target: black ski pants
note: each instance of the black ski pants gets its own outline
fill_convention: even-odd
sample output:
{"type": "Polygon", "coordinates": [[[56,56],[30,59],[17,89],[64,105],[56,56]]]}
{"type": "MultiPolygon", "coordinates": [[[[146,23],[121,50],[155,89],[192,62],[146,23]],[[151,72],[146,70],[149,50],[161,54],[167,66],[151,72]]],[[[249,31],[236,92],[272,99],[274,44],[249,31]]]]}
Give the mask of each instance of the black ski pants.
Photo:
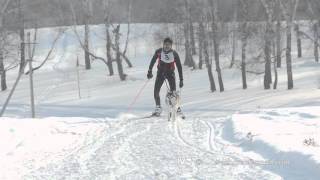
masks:
{"type": "Polygon", "coordinates": [[[161,105],[160,100],[160,90],[165,80],[167,80],[169,84],[170,88],[170,91],[174,91],[176,90],[176,86],[175,75],[174,71],[162,71],[158,70],[157,73],[157,74],[154,87],[154,97],[156,105],[159,106],[161,105]]]}

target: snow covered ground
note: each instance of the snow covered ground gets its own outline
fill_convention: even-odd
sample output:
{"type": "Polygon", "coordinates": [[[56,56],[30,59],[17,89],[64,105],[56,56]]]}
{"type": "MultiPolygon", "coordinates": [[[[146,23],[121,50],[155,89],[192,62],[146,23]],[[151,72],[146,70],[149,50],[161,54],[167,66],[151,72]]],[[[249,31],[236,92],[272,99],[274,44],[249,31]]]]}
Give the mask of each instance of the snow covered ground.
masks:
{"type": "MultiPolygon", "coordinates": [[[[320,179],[319,146],[319,109],[320,105],[319,74],[320,64],[314,62],[309,49],[305,49],[305,57],[301,59],[294,58],[293,72],[295,88],[289,92],[286,88],[286,72],[284,67],[279,71],[279,85],[277,90],[263,90],[263,76],[248,75],[249,82],[247,90],[242,90],[240,70],[223,68],[223,76],[226,92],[210,93],[206,69],[193,71],[184,67],[185,86],[182,90],[182,108],[188,119],[178,121],[174,124],[167,122],[165,113],[161,118],[142,118],[154,109],[153,94],[153,80],[149,82],[141,95],[130,111],[128,109],[135,96],[146,81],[146,71],[153,52],[160,44],[153,43],[152,33],[158,28],[154,25],[138,25],[134,28],[134,40],[131,46],[130,58],[135,66],[124,71],[129,75],[127,82],[120,82],[117,76],[109,77],[106,67],[100,61],[94,61],[92,70],[87,71],[80,67],[80,98],[77,86],[77,70],[75,66],[77,56],[82,57],[74,37],[70,33],[64,36],[54,58],[42,70],[35,72],[36,115],[37,119],[30,119],[28,76],[23,76],[3,118],[0,119],[0,159],[2,163],[0,167],[0,179],[210,179],[291,179],[320,179]]],[[[8,75],[8,83],[10,88],[16,77],[16,72],[12,71],[8,75]]],[[[0,102],[1,106],[9,93],[0,91],[0,102]]],[[[96,53],[103,53],[103,49],[97,42],[96,53]]],[[[165,86],[163,86],[162,97],[166,92],[165,86]]],[[[225,56],[222,61],[228,62],[225,56]]],[[[49,37],[48,32],[43,35],[49,37]]]]}
{"type": "Polygon", "coordinates": [[[320,163],[320,106],[310,107],[290,108],[270,109],[258,110],[254,112],[240,112],[234,115],[226,122],[225,131],[225,135],[226,139],[230,140],[234,143],[243,148],[244,152],[249,152],[253,151],[258,153],[261,157],[261,161],[266,163],[267,168],[279,174],[287,179],[294,179],[299,177],[301,179],[318,179],[320,175],[319,167],[320,163]]]}

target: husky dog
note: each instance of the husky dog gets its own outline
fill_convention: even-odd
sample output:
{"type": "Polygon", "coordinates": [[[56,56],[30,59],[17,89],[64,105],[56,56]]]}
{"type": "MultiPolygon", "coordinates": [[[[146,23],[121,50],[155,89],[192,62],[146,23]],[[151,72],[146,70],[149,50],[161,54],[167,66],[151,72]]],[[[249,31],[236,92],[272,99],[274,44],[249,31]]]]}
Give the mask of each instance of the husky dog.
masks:
{"type": "Polygon", "coordinates": [[[176,91],[168,91],[166,96],[166,100],[165,101],[169,108],[168,120],[169,122],[172,118],[173,122],[176,118],[176,114],[178,110],[179,112],[180,102],[180,97],[178,92],[176,91]]]}

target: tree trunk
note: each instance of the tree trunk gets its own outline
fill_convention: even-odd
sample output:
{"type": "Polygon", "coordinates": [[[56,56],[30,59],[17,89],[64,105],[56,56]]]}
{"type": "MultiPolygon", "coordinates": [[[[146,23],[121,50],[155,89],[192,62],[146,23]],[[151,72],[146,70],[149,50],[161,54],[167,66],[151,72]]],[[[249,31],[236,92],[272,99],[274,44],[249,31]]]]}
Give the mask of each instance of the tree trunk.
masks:
{"type": "Polygon", "coordinates": [[[246,53],[248,34],[248,26],[249,16],[248,7],[249,5],[247,1],[246,0],[242,0],[241,3],[241,14],[244,18],[244,22],[242,22],[241,29],[241,34],[242,50],[241,52],[242,56],[241,65],[242,79],[243,89],[247,89],[246,69],[246,53]]]}
{"type": "Polygon", "coordinates": [[[185,6],[186,17],[184,25],[184,29],[185,43],[185,60],[184,65],[187,65],[189,67],[193,67],[194,70],[195,68],[195,64],[193,60],[192,53],[192,48],[190,42],[190,26],[190,11],[189,7],[188,0],[184,0],[185,6]]]}
{"type": "Polygon", "coordinates": [[[204,42],[203,36],[204,35],[200,34],[201,28],[200,26],[203,26],[203,23],[201,22],[199,22],[199,29],[198,38],[199,42],[198,40],[199,46],[199,65],[198,63],[199,69],[202,69],[203,61],[203,40],[204,42]]]}
{"type": "Polygon", "coordinates": [[[280,0],[278,0],[277,3],[278,3],[277,12],[277,16],[276,33],[276,57],[277,67],[281,67],[282,52],[281,51],[281,14],[280,9],[281,11],[280,6],[280,0]]]}
{"type": "Polygon", "coordinates": [[[87,70],[91,69],[90,56],[89,51],[88,53],[89,49],[89,25],[87,24],[85,24],[85,39],[84,44],[85,48],[84,52],[85,50],[84,54],[85,52],[85,67],[87,70]]]}
{"type": "Polygon", "coordinates": [[[209,0],[211,6],[212,24],[212,37],[214,48],[214,54],[216,69],[218,76],[218,80],[219,84],[220,92],[223,92],[224,91],[224,87],[223,83],[221,70],[220,66],[219,53],[219,47],[220,43],[218,38],[218,34],[217,17],[217,10],[215,6],[214,5],[214,0],[209,0]]]}
{"type": "Polygon", "coordinates": [[[184,65],[187,65],[189,67],[194,67],[193,57],[192,57],[190,45],[189,36],[189,32],[188,23],[185,23],[184,31],[185,37],[185,60],[184,65]]]}
{"type": "Polygon", "coordinates": [[[232,68],[235,62],[236,44],[237,46],[236,36],[237,24],[238,8],[238,2],[237,0],[237,4],[232,3],[233,11],[234,15],[233,13],[232,31],[232,49],[231,62],[229,68],[232,68]]]}
{"type": "Polygon", "coordinates": [[[272,32],[271,27],[272,29],[272,23],[269,22],[271,21],[268,21],[266,29],[265,42],[264,52],[265,54],[265,67],[264,84],[264,88],[266,89],[270,89],[270,84],[272,83],[271,66],[271,44],[272,32]]]}
{"type": "Polygon", "coordinates": [[[300,32],[299,25],[297,24],[295,24],[295,30],[296,34],[297,44],[298,58],[301,58],[302,56],[301,40],[300,34],[299,30],[300,32]]]}
{"type": "Polygon", "coordinates": [[[292,69],[292,65],[291,48],[291,37],[292,37],[291,33],[292,23],[291,21],[287,21],[286,34],[287,32],[287,38],[286,43],[287,41],[286,56],[287,73],[288,83],[288,89],[293,89],[293,84],[292,69]]]}
{"type": "MultiPolygon", "coordinates": [[[[122,56],[127,64],[129,68],[132,68],[133,66],[131,62],[130,61],[127,56],[122,53],[122,56]]],[[[121,53],[120,54],[121,56],[121,53]]]]}
{"type": "Polygon", "coordinates": [[[318,62],[319,62],[319,40],[318,25],[320,24],[316,23],[313,25],[314,35],[314,51],[315,61],[318,62]]]}
{"type": "Polygon", "coordinates": [[[276,89],[277,87],[278,79],[277,64],[276,58],[277,54],[277,49],[276,51],[277,47],[276,48],[277,44],[276,46],[277,42],[277,39],[275,39],[276,37],[272,39],[272,43],[273,57],[275,57],[274,61],[271,63],[273,63],[274,75],[275,77],[273,85],[273,89],[276,89]]]}
{"type": "Polygon", "coordinates": [[[0,67],[1,83],[1,91],[5,91],[7,89],[6,78],[6,72],[4,66],[4,58],[3,53],[1,48],[0,50],[0,67]]]}
{"type": "Polygon", "coordinates": [[[247,30],[246,32],[247,26],[247,22],[244,22],[242,26],[242,39],[241,37],[242,43],[242,59],[241,63],[242,79],[243,89],[247,89],[246,71],[246,55],[247,39],[247,30]]]}
{"type": "Polygon", "coordinates": [[[222,74],[220,66],[219,53],[219,43],[217,39],[216,38],[218,37],[214,37],[214,53],[215,61],[216,69],[218,76],[219,86],[220,88],[220,92],[223,92],[224,90],[224,86],[222,78],[222,74]]]}
{"type": "Polygon", "coordinates": [[[122,61],[120,55],[119,38],[120,40],[120,26],[119,24],[115,30],[115,38],[116,54],[116,59],[118,70],[119,76],[121,81],[124,81],[126,78],[126,76],[123,71],[122,61]]]}
{"type": "Polygon", "coordinates": [[[235,58],[236,46],[236,31],[237,30],[233,29],[232,36],[232,49],[231,62],[229,68],[232,68],[235,62],[235,58]]]}
{"type": "Polygon", "coordinates": [[[214,79],[212,71],[212,63],[210,61],[208,47],[208,41],[206,37],[206,34],[203,23],[201,22],[200,21],[199,28],[199,36],[203,41],[203,51],[206,65],[209,79],[210,84],[210,88],[211,92],[217,91],[216,90],[216,88],[214,79]]]}
{"type": "Polygon", "coordinates": [[[189,5],[188,0],[184,1],[186,2],[186,8],[188,8],[187,11],[188,15],[187,16],[188,20],[187,20],[189,24],[189,32],[190,40],[191,55],[196,55],[196,46],[195,41],[194,30],[192,16],[192,7],[189,5]]]}
{"type": "Polygon", "coordinates": [[[113,59],[112,61],[111,50],[111,40],[109,30],[109,25],[107,21],[105,25],[106,29],[106,49],[107,61],[108,71],[109,69],[109,74],[110,76],[114,75],[114,72],[112,63],[113,59]]]}
{"type": "Polygon", "coordinates": [[[189,25],[190,23],[190,37],[191,43],[192,55],[196,55],[196,47],[195,43],[194,30],[192,21],[191,19],[189,25]]]}
{"type": "Polygon", "coordinates": [[[21,40],[20,47],[20,66],[19,71],[21,72],[23,69],[25,62],[25,42],[24,44],[25,40],[25,35],[23,27],[21,30],[20,28],[20,42],[21,40]]]}
{"type": "Polygon", "coordinates": [[[189,53],[189,39],[187,31],[187,26],[188,25],[184,24],[184,29],[185,43],[184,42],[185,48],[185,58],[184,65],[191,67],[189,66],[190,62],[189,57],[188,51],[189,53]]]}
{"type": "Polygon", "coordinates": [[[21,0],[19,0],[19,12],[20,28],[19,32],[20,36],[20,64],[19,71],[22,72],[25,62],[25,37],[24,22],[24,18],[22,16],[22,11],[21,0]]]}

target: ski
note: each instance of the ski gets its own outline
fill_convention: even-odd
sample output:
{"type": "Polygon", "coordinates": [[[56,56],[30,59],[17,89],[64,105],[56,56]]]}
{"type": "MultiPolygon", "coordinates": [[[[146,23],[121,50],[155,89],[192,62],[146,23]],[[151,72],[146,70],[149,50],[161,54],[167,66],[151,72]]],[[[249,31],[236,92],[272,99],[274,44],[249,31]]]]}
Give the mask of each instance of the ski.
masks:
{"type": "Polygon", "coordinates": [[[152,114],[150,115],[140,116],[127,119],[129,120],[133,120],[146,119],[156,117],[160,117],[162,116],[157,116],[152,114]]]}

